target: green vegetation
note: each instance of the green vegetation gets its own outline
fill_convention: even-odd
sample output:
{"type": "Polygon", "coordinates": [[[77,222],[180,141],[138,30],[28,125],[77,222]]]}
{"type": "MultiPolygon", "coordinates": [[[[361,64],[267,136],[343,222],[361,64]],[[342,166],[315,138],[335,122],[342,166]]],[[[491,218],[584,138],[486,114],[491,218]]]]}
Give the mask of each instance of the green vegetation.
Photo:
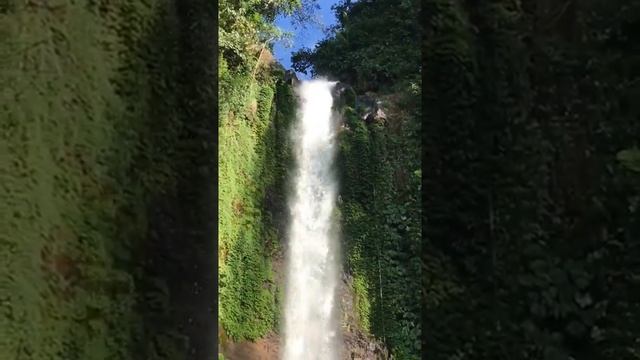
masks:
{"type": "Polygon", "coordinates": [[[638,3],[622,1],[563,2],[497,1],[472,3],[446,0],[430,0],[423,11],[428,25],[423,50],[425,57],[424,97],[426,161],[430,175],[425,177],[425,325],[425,350],[430,359],[637,359],[640,310],[638,299],[638,224],[636,209],[639,188],[636,175],[620,165],[633,169],[637,164],[637,151],[618,151],[638,147],[638,107],[633,103],[638,93],[638,3]]]}
{"type": "MultiPolygon", "coordinates": [[[[344,244],[347,271],[354,277],[354,288],[357,317],[363,329],[388,342],[395,357],[402,359],[418,359],[420,355],[420,297],[419,292],[421,268],[420,258],[421,228],[419,159],[414,155],[419,151],[417,125],[419,113],[407,114],[391,112],[386,124],[367,125],[348,108],[345,113],[346,129],[340,135],[339,161],[341,194],[340,211],[342,215],[344,244]]],[[[404,103],[399,99],[394,99],[398,107],[420,109],[415,103],[404,103]]],[[[414,97],[404,101],[415,101],[414,97]]]]}
{"type": "MultiPolygon", "coordinates": [[[[149,211],[152,201],[186,195],[178,184],[198,186],[192,182],[194,170],[189,168],[203,154],[193,146],[202,146],[202,137],[193,136],[196,128],[212,128],[202,121],[213,113],[211,106],[199,104],[215,102],[209,84],[200,87],[199,97],[193,97],[194,78],[211,79],[203,68],[210,59],[200,38],[214,36],[210,27],[192,26],[186,34],[180,23],[193,23],[193,12],[198,12],[201,20],[212,21],[206,14],[212,10],[200,1],[187,1],[177,5],[167,1],[128,2],[124,1],[29,2],[8,0],[0,3],[0,83],[2,87],[0,98],[0,275],[1,328],[0,353],[9,358],[48,359],[89,359],[174,358],[186,352],[186,335],[174,328],[181,315],[167,305],[179,292],[170,278],[152,279],[142,259],[159,260],[141,251],[152,238],[149,211]],[[164,290],[153,291],[148,282],[165,283],[164,290]],[[185,110],[184,96],[196,103],[185,110]],[[158,300],[159,309],[147,300],[158,300]]],[[[166,260],[162,267],[173,268],[170,260],[166,260]]]]}
{"type": "Polygon", "coordinates": [[[239,4],[223,2],[220,9],[221,23],[221,37],[219,65],[219,196],[218,200],[219,314],[219,319],[225,335],[236,341],[257,339],[278,328],[281,306],[280,291],[272,267],[274,258],[281,255],[280,241],[284,238],[283,217],[286,211],[286,176],[292,160],[289,129],[294,117],[295,99],[291,87],[284,82],[284,70],[264,59],[269,43],[262,44],[265,29],[273,33],[271,22],[275,12],[289,12],[299,5],[296,1],[275,2],[274,8],[263,9],[261,2],[239,4]]]}
{"type": "Polygon", "coordinates": [[[305,72],[311,67],[314,74],[325,75],[352,85],[357,95],[373,90],[381,100],[387,118],[367,125],[360,117],[361,108],[352,109],[353,101],[347,100],[339,102],[344,119],[344,129],[340,132],[338,163],[341,191],[339,205],[342,221],[343,244],[347,271],[354,277],[353,286],[358,320],[361,328],[387,343],[394,357],[398,359],[421,359],[421,301],[420,284],[421,270],[421,229],[420,188],[421,184],[420,139],[420,50],[413,45],[419,42],[418,3],[414,1],[392,1],[356,2],[344,1],[333,7],[339,21],[331,35],[312,50],[304,49],[293,55],[294,68],[305,72]]]}
{"type": "MultiPolygon", "coordinates": [[[[547,360],[640,358],[639,180],[640,6],[637,1],[487,1],[427,0],[422,11],[415,0],[343,1],[334,7],[339,23],[317,47],[294,54],[294,68],[349,83],[358,98],[339,102],[344,122],[338,138],[339,209],[346,271],[352,276],[356,317],[362,330],[386,342],[395,359],[435,359],[547,360]],[[381,100],[385,117],[362,121],[362,94],[381,100]],[[421,171],[421,140],[427,169],[421,171]],[[423,188],[427,207],[419,207],[423,188]]],[[[295,113],[295,95],[269,53],[272,42],[284,35],[272,24],[278,13],[304,18],[313,0],[222,0],[218,15],[208,0],[131,0],[37,1],[0,0],[0,357],[11,359],[180,359],[214,353],[212,337],[214,296],[218,296],[219,341],[253,340],[278,330],[283,293],[278,282],[286,220],[287,180],[293,159],[289,132],[295,113]],[[212,290],[215,243],[211,231],[217,215],[219,291],[212,290]],[[212,191],[216,159],[219,179],[218,215],[212,191]],[[219,38],[217,69],[212,68],[216,30],[219,38]]]]}
{"type": "MultiPolygon", "coordinates": [[[[386,124],[366,125],[356,114],[356,110],[342,105],[337,109],[344,113],[346,130],[340,134],[339,168],[341,185],[341,209],[346,259],[345,266],[354,278],[355,308],[362,329],[388,341],[397,359],[416,359],[420,357],[420,298],[417,290],[420,284],[420,216],[419,201],[420,181],[419,118],[419,50],[406,42],[407,37],[419,39],[417,16],[405,18],[408,9],[415,12],[415,4],[403,1],[399,9],[394,2],[376,2],[369,4],[338,5],[337,14],[345,13],[333,37],[320,43],[313,54],[306,50],[304,63],[298,59],[295,66],[300,69],[313,65],[315,73],[327,74],[352,83],[358,92],[388,86],[383,94],[389,105],[389,117],[386,124]],[[400,45],[392,50],[375,45],[378,36],[386,42],[400,45]],[[401,61],[394,61],[397,51],[409,54],[401,61]],[[373,36],[366,43],[360,40],[365,33],[373,36]]],[[[274,288],[263,284],[273,281],[269,266],[280,248],[274,238],[283,238],[276,218],[285,212],[263,207],[265,197],[282,207],[286,202],[284,182],[291,164],[290,144],[287,137],[295,103],[288,86],[273,79],[274,70],[266,69],[253,78],[260,47],[240,46],[225,42],[221,45],[220,86],[220,239],[220,317],[225,334],[237,340],[259,338],[275,327],[279,310],[274,288]]],[[[226,38],[253,39],[249,44],[255,44],[267,37],[256,31],[248,35],[232,29],[243,21],[230,21],[228,27],[221,30],[226,38]]],[[[253,19],[270,20],[258,10],[247,9],[243,14],[253,19]]],[[[230,14],[235,11],[225,10],[220,13],[230,14]]]]}
{"type": "Polygon", "coordinates": [[[219,318],[226,333],[233,339],[255,339],[264,335],[275,327],[279,318],[280,305],[277,300],[274,286],[264,286],[274,282],[270,264],[271,256],[280,250],[279,240],[284,235],[277,231],[273,217],[276,210],[265,204],[266,199],[280,207],[286,204],[285,191],[283,187],[289,153],[287,134],[288,126],[293,120],[294,99],[290,88],[270,76],[256,81],[245,74],[220,71],[225,75],[220,78],[221,86],[221,111],[219,133],[219,150],[222,155],[219,160],[219,303],[219,318]],[[274,97],[275,90],[279,96],[274,97]]]}
{"type": "Polygon", "coordinates": [[[636,171],[640,171],[640,151],[636,148],[632,148],[634,149],[629,149],[620,151],[617,155],[617,159],[621,162],[622,165],[631,170],[636,171]]]}
{"type": "Polygon", "coordinates": [[[314,74],[327,75],[352,85],[362,92],[369,90],[390,91],[384,88],[410,80],[419,85],[420,75],[421,50],[417,45],[421,39],[421,26],[419,19],[420,2],[413,0],[405,0],[397,1],[384,0],[380,1],[342,1],[333,7],[338,21],[327,38],[319,42],[314,49],[302,49],[292,56],[293,68],[304,73],[312,66],[314,74]]]}

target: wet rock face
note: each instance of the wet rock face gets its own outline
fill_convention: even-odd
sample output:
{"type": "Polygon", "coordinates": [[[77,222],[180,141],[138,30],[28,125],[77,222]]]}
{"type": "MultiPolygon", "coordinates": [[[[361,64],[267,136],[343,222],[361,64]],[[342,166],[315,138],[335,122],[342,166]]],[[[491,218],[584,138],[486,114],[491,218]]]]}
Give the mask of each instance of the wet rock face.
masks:
{"type": "Polygon", "coordinates": [[[253,359],[268,360],[280,360],[280,339],[278,335],[273,333],[271,333],[263,338],[252,341],[245,341],[238,343],[234,343],[229,340],[221,351],[224,355],[225,359],[232,360],[249,360],[253,359]]]}
{"type": "Polygon", "coordinates": [[[342,317],[341,322],[343,337],[343,349],[342,360],[384,360],[389,359],[388,351],[382,342],[363,332],[359,327],[357,323],[352,290],[352,281],[351,277],[343,273],[341,279],[340,289],[339,290],[341,311],[342,317]]]}
{"type": "Polygon", "coordinates": [[[351,86],[346,83],[342,82],[338,82],[332,90],[332,94],[334,98],[337,98],[343,96],[348,93],[353,92],[353,90],[351,86]]]}
{"type": "Polygon", "coordinates": [[[343,356],[343,360],[385,360],[389,358],[386,348],[381,344],[377,342],[358,335],[353,333],[345,335],[344,341],[346,353],[343,356]]]}
{"type": "Polygon", "coordinates": [[[386,115],[382,108],[382,101],[374,96],[376,95],[372,93],[367,93],[364,95],[358,96],[356,100],[357,106],[357,110],[359,115],[365,122],[370,123],[386,120],[386,115]]]}
{"type": "Polygon", "coordinates": [[[332,95],[334,100],[334,107],[341,111],[346,107],[351,107],[355,108],[356,99],[356,95],[354,90],[351,86],[346,83],[342,82],[338,82],[332,91],[332,95]]]}
{"type": "Polygon", "coordinates": [[[332,94],[334,98],[335,105],[339,108],[343,108],[345,106],[353,106],[357,112],[358,116],[367,123],[380,122],[386,120],[387,116],[382,107],[382,101],[372,92],[368,92],[362,95],[357,95],[351,86],[343,82],[339,82],[334,88],[332,94]]]}
{"type": "Polygon", "coordinates": [[[295,73],[296,72],[292,70],[288,70],[285,72],[285,76],[284,78],[285,82],[292,86],[297,86],[299,83],[300,82],[295,73]]]}

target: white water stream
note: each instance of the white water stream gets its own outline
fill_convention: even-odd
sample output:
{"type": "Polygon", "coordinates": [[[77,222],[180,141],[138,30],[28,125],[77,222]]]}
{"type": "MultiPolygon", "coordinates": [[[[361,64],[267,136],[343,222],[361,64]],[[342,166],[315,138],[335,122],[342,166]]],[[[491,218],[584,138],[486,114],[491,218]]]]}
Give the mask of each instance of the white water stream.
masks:
{"type": "Polygon", "coordinates": [[[283,360],[336,360],[340,354],[336,299],[339,271],[337,234],[333,218],[337,187],[332,168],[336,152],[335,137],[336,123],[332,117],[332,89],[335,83],[323,80],[303,81],[297,90],[301,101],[294,135],[296,168],[293,191],[289,201],[291,216],[288,245],[286,298],[284,312],[285,322],[283,360]]]}

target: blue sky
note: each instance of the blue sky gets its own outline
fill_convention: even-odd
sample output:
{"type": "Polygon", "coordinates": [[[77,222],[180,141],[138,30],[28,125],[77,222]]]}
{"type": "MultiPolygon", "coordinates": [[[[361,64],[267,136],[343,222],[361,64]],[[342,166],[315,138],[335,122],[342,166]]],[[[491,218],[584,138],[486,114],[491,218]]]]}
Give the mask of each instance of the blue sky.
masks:
{"type": "MultiPolygon", "coordinates": [[[[316,14],[321,25],[310,24],[304,29],[295,29],[292,24],[289,17],[278,16],[276,20],[276,25],[284,31],[294,33],[291,39],[290,48],[285,47],[286,43],[282,41],[277,42],[274,46],[274,57],[286,68],[291,69],[291,53],[301,48],[305,47],[313,49],[320,40],[324,39],[326,35],[324,29],[336,23],[335,17],[333,12],[330,7],[339,1],[337,0],[318,0],[319,9],[316,14]]],[[[296,73],[299,79],[309,79],[311,76],[300,73],[296,73]]]]}

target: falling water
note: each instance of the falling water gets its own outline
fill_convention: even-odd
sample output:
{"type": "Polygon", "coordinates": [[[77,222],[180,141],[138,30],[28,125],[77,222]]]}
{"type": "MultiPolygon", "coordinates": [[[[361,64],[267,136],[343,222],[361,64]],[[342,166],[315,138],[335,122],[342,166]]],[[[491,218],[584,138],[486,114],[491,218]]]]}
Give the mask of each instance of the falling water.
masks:
{"type": "Polygon", "coordinates": [[[332,216],[334,209],[337,185],[332,172],[332,166],[335,154],[335,126],[332,116],[332,98],[331,91],[335,83],[322,80],[303,81],[298,89],[301,101],[297,125],[293,134],[296,148],[296,159],[297,167],[294,180],[295,188],[290,200],[291,221],[289,233],[288,266],[285,312],[285,339],[283,360],[338,360],[338,328],[335,320],[337,310],[334,304],[338,279],[337,243],[332,216]]]}

